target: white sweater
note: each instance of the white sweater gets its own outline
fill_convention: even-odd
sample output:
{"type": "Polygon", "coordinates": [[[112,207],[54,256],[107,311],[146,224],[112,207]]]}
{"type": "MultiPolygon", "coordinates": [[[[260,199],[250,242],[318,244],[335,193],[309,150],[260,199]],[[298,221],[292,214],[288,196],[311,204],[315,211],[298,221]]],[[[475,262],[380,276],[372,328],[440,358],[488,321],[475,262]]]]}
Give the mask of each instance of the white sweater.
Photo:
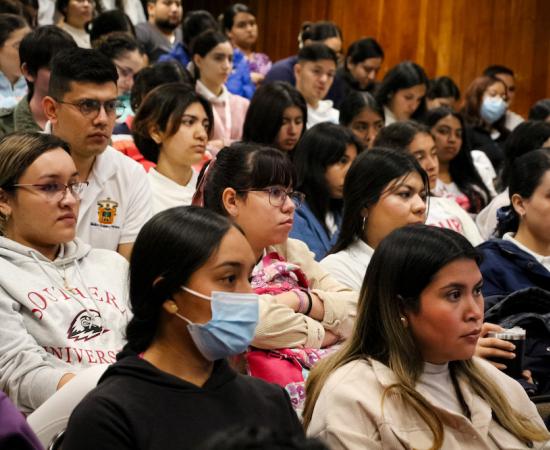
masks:
{"type": "Polygon", "coordinates": [[[0,237],[0,387],[22,411],[29,412],[35,409],[56,391],[58,383],[63,375],[96,364],[114,363],[116,354],[124,344],[125,328],[130,316],[128,300],[127,277],[128,262],[121,255],[108,250],[93,249],[78,239],[63,245],[56,259],[51,261],[35,250],[4,237],[0,237]]]}

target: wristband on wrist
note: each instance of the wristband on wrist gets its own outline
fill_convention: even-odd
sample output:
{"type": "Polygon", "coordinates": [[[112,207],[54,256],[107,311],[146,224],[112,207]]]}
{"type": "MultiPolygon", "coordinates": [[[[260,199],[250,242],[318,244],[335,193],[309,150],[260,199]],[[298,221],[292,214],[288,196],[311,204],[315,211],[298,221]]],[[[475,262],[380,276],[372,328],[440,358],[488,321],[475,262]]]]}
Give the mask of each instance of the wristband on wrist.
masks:
{"type": "Polygon", "coordinates": [[[308,305],[307,310],[303,313],[307,316],[309,316],[313,306],[313,300],[311,295],[309,291],[303,291],[306,295],[308,299],[308,305]]]}
{"type": "Polygon", "coordinates": [[[291,291],[298,297],[299,301],[299,304],[297,312],[299,313],[303,313],[305,309],[306,305],[306,295],[301,291],[296,289],[296,290],[291,291]]]}

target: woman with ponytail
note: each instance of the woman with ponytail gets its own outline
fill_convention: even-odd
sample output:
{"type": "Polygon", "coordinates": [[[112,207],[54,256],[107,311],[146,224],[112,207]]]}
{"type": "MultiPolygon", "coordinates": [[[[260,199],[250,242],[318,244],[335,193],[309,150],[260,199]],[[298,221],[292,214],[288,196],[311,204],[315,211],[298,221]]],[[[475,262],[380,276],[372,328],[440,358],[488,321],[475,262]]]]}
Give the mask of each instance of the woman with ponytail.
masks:
{"type": "Polygon", "coordinates": [[[309,435],[320,438],[333,449],[420,449],[544,448],[550,438],[538,413],[520,385],[484,360],[473,357],[483,320],[482,278],[479,268],[479,255],[464,237],[451,230],[422,225],[410,225],[391,232],[378,246],[369,265],[361,291],[354,333],[339,352],[319,363],[310,374],[307,385],[307,399],[304,412],[304,424],[309,435]]]}

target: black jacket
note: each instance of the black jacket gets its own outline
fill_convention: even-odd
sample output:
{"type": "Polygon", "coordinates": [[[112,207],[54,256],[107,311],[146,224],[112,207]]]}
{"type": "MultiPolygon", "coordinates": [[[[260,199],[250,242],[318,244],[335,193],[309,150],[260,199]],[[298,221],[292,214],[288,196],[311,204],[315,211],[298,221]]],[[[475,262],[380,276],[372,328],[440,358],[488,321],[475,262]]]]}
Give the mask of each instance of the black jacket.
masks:
{"type": "Polygon", "coordinates": [[[71,415],[63,445],[64,450],[150,449],[169,450],[195,449],[215,433],[237,426],[263,426],[291,435],[303,435],[302,427],[284,389],[258,379],[238,374],[230,368],[225,360],[216,361],[210,378],[202,388],[159,370],[133,353],[122,358],[105,372],[96,388],[87,395],[71,415]]]}

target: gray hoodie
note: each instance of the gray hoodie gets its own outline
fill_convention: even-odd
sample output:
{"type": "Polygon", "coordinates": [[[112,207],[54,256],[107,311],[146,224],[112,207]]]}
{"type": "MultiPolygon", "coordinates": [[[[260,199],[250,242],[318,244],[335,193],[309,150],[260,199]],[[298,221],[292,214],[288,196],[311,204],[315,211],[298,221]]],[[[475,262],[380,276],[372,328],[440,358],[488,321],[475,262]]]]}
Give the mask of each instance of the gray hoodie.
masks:
{"type": "Polygon", "coordinates": [[[0,389],[4,390],[18,407],[25,412],[31,412],[55,392],[58,383],[63,375],[94,364],[115,362],[115,355],[123,347],[125,327],[130,317],[127,282],[128,263],[122,256],[112,251],[92,248],[78,239],[63,245],[55,261],[50,261],[37,251],[4,237],[0,237],[0,389]]]}

